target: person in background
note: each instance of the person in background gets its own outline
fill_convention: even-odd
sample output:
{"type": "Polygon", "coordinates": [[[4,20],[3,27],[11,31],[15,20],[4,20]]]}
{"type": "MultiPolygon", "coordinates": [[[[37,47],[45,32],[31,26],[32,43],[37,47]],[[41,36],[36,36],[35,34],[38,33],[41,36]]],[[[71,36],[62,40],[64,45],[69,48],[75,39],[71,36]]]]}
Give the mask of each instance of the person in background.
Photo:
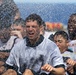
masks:
{"type": "Polygon", "coordinates": [[[8,70],[11,68],[15,70],[19,75],[42,75],[46,74],[48,75],[48,74],[52,75],[50,74],[59,75],[63,75],[64,73],[64,66],[62,57],[60,52],[58,48],[54,42],[50,41],[50,40],[45,38],[41,35],[40,34],[41,29],[43,24],[42,23],[43,20],[42,19],[39,15],[35,14],[31,14],[26,18],[25,22],[26,36],[22,41],[21,41],[15,45],[12,49],[9,57],[6,62],[6,66],[8,70]]]}
{"type": "Polygon", "coordinates": [[[1,47],[0,45],[0,73],[1,75],[4,70],[4,66],[3,66],[5,63],[10,53],[10,52],[14,45],[21,41],[23,39],[24,27],[25,23],[23,19],[21,18],[17,19],[16,19],[13,24],[12,26],[11,24],[11,27],[7,29],[6,28],[1,31],[0,32],[1,32],[0,36],[1,34],[0,38],[1,42],[0,40],[1,47]],[[12,28],[13,26],[13,30],[12,28]]]}
{"type": "Polygon", "coordinates": [[[1,34],[0,39],[1,45],[0,43],[1,47],[0,45],[0,51],[4,50],[8,50],[12,49],[13,43],[16,43],[16,39],[17,41],[19,37],[19,39],[24,39],[22,38],[26,35],[23,34],[25,34],[24,30],[25,32],[24,28],[26,27],[24,27],[25,23],[23,19],[22,18],[16,19],[11,26],[12,27],[7,28],[9,29],[5,28],[0,31],[1,32],[0,36],[1,34]]]}
{"type": "MultiPolygon", "coordinates": [[[[76,13],[72,14],[71,14],[68,20],[68,26],[67,26],[69,37],[70,37],[69,48],[73,51],[74,55],[74,59],[76,62],[76,13]]],[[[76,63],[74,67],[75,71],[76,73],[76,63]]]]}
{"type": "Polygon", "coordinates": [[[68,38],[69,40],[68,34],[64,31],[58,31],[54,34],[53,39],[54,37],[54,41],[57,45],[58,46],[63,57],[64,62],[66,66],[66,70],[68,74],[66,75],[75,75],[74,70],[73,68],[76,63],[73,59],[73,50],[72,52],[69,48],[68,50],[68,45],[69,41],[68,38]]]}
{"type": "MultiPolygon", "coordinates": [[[[67,25],[68,32],[70,39],[69,45],[70,47],[74,52],[75,53],[76,53],[76,13],[74,14],[72,14],[69,19],[68,22],[68,27],[67,25]]],[[[75,54],[75,55],[76,55],[76,54],[75,54]]]]}
{"type": "Polygon", "coordinates": [[[70,40],[76,40],[76,12],[75,14],[71,14],[71,16],[69,18],[68,22],[68,26],[67,27],[70,40]]]}
{"type": "Polygon", "coordinates": [[[21,18],[17,19],[16,19],[11,26],[11,36],[13,36],[13,35],[21,39],[22,39],[26,36],[25,33],[26,33],[25,26],[25,21],[21,18]]]}

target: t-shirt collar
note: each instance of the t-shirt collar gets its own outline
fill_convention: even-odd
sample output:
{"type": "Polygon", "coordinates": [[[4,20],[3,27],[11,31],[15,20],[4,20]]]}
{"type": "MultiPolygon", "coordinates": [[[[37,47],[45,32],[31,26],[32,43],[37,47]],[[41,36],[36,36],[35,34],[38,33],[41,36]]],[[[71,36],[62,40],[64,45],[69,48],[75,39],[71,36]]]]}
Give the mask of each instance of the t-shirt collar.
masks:
{"type": "Polygon", "coordinates": [[[36,44],[32,45],[30,42],[28,37],[26,37],[26,46],[32,47],[36,47],[37,46],[43,41],[44,38],[41,34],[40,37],[38,41],[37,40],[36,44]]]}

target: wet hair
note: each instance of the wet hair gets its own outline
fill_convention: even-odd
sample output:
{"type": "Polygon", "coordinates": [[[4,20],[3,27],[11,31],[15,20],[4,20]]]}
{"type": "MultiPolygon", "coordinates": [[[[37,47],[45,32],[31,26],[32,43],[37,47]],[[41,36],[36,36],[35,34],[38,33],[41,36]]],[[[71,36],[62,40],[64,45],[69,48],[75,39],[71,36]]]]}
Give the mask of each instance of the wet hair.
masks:
{"type": "Polygon", "coordinates": [[[68,34],[64,31],[57,31],[54,35],[53,37],[60,35],[65,39],[68,40],[69,39],[68,34]]]}
{"type": "Polygon", "coordinates": [[[72,13],[70,17],[75,16],[76,16],[76,13],[73,13],[73,15],[72,13]]]}
{"type": "Polygon", "coordinates": [[[69,19],[68,22],[69,23],[73,21],[73,17],[76,16],[76,13],[72,14],[71,15],[69,19]]]}
{"type": "Polygon", "coordinates": [[[17,26],[21,25],[23,28],[25,25],[25,21],[21,18],[17,19],[12,23],[15,24],[17,26]]]}
{"type": "Polygon", "coordinates": [[[35,14],[31,14],[25,19],[25,23],[31,21],[32,20],[33,21],[37,21],[37,23],[39,26],[43,25],[43,23],[42,25],[43,21],[41,17],[39,15],[35,14]]]}
{"type": "Polygon", "coordinates": [[[46,29],[46,25],[44,21],[42,21],[42,25],[44,26],[44,31],[46,29]]]}

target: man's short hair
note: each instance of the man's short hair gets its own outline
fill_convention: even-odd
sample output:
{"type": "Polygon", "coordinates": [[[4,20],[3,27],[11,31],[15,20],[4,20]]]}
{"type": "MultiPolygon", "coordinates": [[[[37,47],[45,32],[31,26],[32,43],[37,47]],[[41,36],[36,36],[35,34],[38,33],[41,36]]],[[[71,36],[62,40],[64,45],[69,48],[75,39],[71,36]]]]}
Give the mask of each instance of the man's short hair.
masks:
{"type": "Polygon", "coordinates": [[[17,19],[12,23],[15,24],[18,26],[20,25],[24,27],[25,25],[25,21],[21,18],[17,19]]]}
{"type": "Polygon", "coordinates": [[[68,34],[64,31],[58,31],[53,35],[56,36],[61,35],[64,39],[68,40],[69,39],[68,34]]]}
{"type": "Polygon", "coordinates": [[[31,21],[29,20],[35,21],[36,20],[39,26],[43,25],[43,23],[42,25],[43,21],[41,17],[39,15],[35,14],[31,14],[26,18],[25,23],[31,21]]]}

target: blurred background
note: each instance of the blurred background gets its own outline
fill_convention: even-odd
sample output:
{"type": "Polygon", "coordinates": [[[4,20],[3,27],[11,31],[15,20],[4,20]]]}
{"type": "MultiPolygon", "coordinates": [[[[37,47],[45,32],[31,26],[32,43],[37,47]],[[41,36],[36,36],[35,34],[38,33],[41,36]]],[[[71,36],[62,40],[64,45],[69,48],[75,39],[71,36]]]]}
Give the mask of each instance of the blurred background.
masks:
{"type": "Polygon", "coordinates": [[[14,0],[14,1],[17,5],[21,14],[21,17],[25,19],[28,15],[32,13],[36,13],[40,15],[45,22],[47,22],[49,23],[46,23],[47,25],[48,30],[53,30],[51,31],[56,30],[56,26],[59,30],[59,28],[64,28],[65,30],[67,26],[67,22],[69,17],[72,13],[76,13],[76,0],[14,0]]]}
{"type": "Polygon", "coordinates": [[[46,26],[46,30],[49,32],[52,31],[50,32],[54,32],[58,30],[62,30],[62,29],[67,31],[67,23],[69,18],[71,14],[76,13],[76,0],[0,0],[0,28],[9,27],[13,22],[15,18],[15,16],[19,16],[23,18],[24,20],[29,14],[36,13],[42,17],[42,18],[45,22],[46,26]]]}

